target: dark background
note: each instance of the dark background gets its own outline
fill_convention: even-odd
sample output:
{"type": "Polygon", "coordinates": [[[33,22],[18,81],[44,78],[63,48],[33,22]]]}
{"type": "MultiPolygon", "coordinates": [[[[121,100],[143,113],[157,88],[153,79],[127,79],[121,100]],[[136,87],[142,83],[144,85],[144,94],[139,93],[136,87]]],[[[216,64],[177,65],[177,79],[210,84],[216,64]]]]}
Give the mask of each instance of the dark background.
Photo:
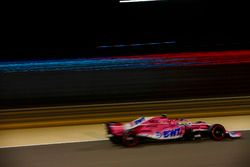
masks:
{"type": "Polygon", "coordinates": [[[212,0],[172,0],[155,2],[120,4],[115,0],[106,0],[100,1],[90,0],[81,2],[48,2],[44,1],[28,2],[8,2],[2,4],[3,9],[1,12],[1,47],[0,54],[2,59],[28,59],[74,57],[87,57],[111,55],[147,53],[152,52],[167,52],[187,50],[195,51],[196,50],[244,49],[249,47],[249,28],[248,24],[249,10],[245,2],[241,1],[236,1],[232,2],[223,0],[218,1],[212,0]],[[96,47],[100,45],[128,44],[133,43],[172,41],[173,39],[177,44],[169,45],[132,47],[115,49],[97,49],[96,47]]]}
{"type": "MultiPolygon", "coordinates": [[[[127,55],[170,52],[248,49],[250,45],[249,34],[249,10],[246,2],[238,1],[233,2],[222,0],[171,0],[164,2],[155,2],[124,4],[120,4],[115,1],[108,0],[98,1],[90,0],[79,3],[75,2],[48,2],[44,1],[28,2],[8,2],[2,4],[1,17],[1,46],[0,53],[1,61],[8,60],[45,59],[127,55]],[[175,44],[167,45],[147,46],[101,49],[99,45],[110,45],[155,42],[162,42],[164,41],[176,41],[175,44]]],[[[108,70],[86,72],[82,71],[34,72],[0,73],[0,103],[2,108],[11,108],[21,106],[56,105],[137,101],[165,99],[199,98],[204,97],[249,95],[250,86],[249,64],[237,65],[227,65],[196,67],[181,67],[173,69],[149,69],[143,70],[137,69],[112,71],[108,70]]]]}
{"type": "Polygon", "coordinates": [[[69,71],[41,72],[9,73],[0,73],[0,108],[30,107],[35,106],[87,104],[102,103],[106,103],[127,102],[157,100],[199,98],[237,96],[242,96],[249,95],[250,91],[250,77],[249,73],[250,69],[249,63],[236,65],[203,66],[204,67],[187,67],[152,69],[109,70],[95,71],[69,71]]]}

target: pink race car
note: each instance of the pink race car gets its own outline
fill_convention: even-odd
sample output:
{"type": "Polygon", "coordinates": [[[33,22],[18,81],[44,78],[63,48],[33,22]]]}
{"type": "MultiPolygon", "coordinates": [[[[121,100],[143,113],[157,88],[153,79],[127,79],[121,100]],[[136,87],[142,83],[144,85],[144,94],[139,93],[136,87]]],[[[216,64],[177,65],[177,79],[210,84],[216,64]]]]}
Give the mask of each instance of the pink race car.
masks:
{"type": "Polygon", "coordinates": [[[241,137],[241,132],[232,132],[226,131],[224,127],[219,124],[215,124],[211,125],[205,122],[201,121],[195,122],[191,122],[185,119],[170,119],[165,115],[160,116],[152,117],[141,117],[131,122],[122,124],[123,123],[119,123],[111,122],[106,124],[109,139],[112,143],[117,144],[121,144],[128,147],[136,146],[138,144],[144,139],[167,140],[179,139],[186,140],[194,140],[198,138],[212,138],[213,140],[220,141],[226,137],[231,138],[237,138],[241,137]]]}

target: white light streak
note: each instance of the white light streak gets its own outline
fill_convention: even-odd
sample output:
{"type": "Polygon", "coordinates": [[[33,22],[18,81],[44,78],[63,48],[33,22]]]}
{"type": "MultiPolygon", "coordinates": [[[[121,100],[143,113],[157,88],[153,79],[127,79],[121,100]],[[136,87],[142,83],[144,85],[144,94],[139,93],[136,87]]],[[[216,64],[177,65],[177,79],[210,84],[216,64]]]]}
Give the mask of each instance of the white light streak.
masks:
{"type": "Polygon", "coordinates": [[[163,1],[161,0],[120,0],[120,3],[127,3],[140,2],[146,2],[159,1],[163,1]]]}

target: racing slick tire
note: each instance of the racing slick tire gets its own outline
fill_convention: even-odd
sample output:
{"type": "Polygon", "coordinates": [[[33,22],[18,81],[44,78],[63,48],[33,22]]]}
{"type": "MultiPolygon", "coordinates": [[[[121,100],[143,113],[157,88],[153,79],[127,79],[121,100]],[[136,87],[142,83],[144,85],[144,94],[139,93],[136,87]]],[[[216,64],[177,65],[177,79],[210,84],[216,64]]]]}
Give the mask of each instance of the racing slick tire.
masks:
{"type": "Polygon", "coordinates": [[[128,131],[124,133],[122,137],[122,144],[127,147],[133,147],[139,144],[140,142],[139,138],[132,132],[134,131],[128,131]]]}
{"type": "Polygon", "coordinates": [[[111,136],[113,137],[109,137],[109,141],[114,144],[121,144],[121,139],[119,137],[111,136]]]}
{"type": "Polygon", "coordinates": [[[210,126],[209,131],[209,135],[212,139],[216,141],[220,141],[224,139],[226,135],[226,131],[223,125],[217,124],[213,124],[215,125],[210,126]]]}

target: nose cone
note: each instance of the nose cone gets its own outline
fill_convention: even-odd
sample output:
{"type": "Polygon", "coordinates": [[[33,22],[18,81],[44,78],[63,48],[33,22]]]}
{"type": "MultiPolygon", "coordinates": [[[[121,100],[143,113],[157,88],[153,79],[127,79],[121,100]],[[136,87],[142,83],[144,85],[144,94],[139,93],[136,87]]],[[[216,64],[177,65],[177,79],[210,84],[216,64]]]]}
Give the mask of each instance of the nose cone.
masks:
{"type": "Polygon", "coordinates": [[[240,132],[230,131],[232,132],[228,132],[229,137],[232,138],[240,138],[241,137],[241,133],[240,132]]]}

